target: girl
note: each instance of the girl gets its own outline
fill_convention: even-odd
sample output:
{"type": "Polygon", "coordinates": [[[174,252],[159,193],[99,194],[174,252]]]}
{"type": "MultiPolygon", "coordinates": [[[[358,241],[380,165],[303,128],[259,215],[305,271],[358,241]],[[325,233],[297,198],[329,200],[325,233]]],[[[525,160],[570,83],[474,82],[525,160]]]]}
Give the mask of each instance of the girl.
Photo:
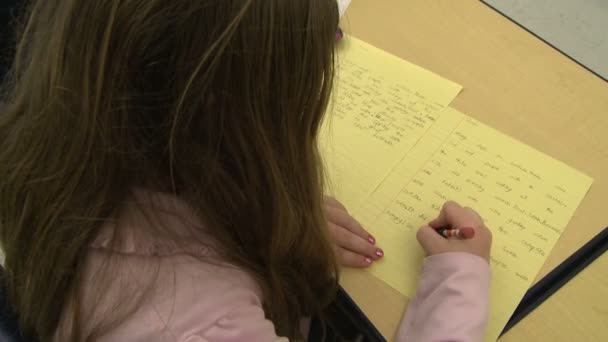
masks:
{"type": "MultiPolygon", "coordinates": [[[[336,289],[339,261],[349,265],[365,266],[383,254],[338,202],[322,199],[323,179],[316,140],[332,88],[334,38],[339,17],[335,0],[83,0],[39,1],[31,3],[3,95],[5,106],[0,117],[0,241],[5,254],[6,284],[12,306],[19,315],[22,330],[44,341],[270,341],[282,336],[298,341],[307,335],[301,319],[319,313],[332,299],[336,289]]],[[[489,232],[475,213],[448,202],[438,219],[420,230],[419,239],[430,256],[425,262],[419,292],[402,323],[398,340],[481,340],[487,314],[489,232]],[[446,240],[433,230],[445,225],[476,228],[475,238],[468,240],[446,240]]]]}

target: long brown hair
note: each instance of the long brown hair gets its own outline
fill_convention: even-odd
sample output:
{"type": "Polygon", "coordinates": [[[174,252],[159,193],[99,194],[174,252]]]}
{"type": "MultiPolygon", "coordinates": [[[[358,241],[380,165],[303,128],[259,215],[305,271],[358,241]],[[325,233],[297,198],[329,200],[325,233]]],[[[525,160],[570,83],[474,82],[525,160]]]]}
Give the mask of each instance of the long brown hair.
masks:
{"type": "Polygon", "coordinates": [[[136,187],[175,194],[194,208],[220,246],[223,259],[249,272],[262,288],[266,314],[275,324],[277,333],[296,338],[299,316],[317,312],[333,297],[337,268],[321,209],[323,181],[316,139],[332,87],[334,35],[338,19],[336,0],[73,0],[51,1],[33,1],[25,13],[13,65],[3,87],[4,108],[0,112],[0,242],[5,254],[6,282],[11,303],[19,314],[21,329],[43,340],[51,340],[63,311],[70,302],[78,303],[85,256],[101,225],[117,213],[136,187]]]}

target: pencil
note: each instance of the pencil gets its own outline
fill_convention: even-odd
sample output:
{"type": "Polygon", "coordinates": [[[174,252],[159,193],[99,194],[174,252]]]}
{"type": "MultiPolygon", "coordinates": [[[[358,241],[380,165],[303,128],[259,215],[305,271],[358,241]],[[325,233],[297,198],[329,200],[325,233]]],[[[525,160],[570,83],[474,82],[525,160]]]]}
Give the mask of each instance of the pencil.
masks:
{"type": "Polygon", "coordinates": [[[446,228],[441,228],[437,230],[438,233],[445,238],[469,239],[474,237],[475,233],[474,229],[470,227],[457,228],[453,228],[445,227],[446,228]]]}

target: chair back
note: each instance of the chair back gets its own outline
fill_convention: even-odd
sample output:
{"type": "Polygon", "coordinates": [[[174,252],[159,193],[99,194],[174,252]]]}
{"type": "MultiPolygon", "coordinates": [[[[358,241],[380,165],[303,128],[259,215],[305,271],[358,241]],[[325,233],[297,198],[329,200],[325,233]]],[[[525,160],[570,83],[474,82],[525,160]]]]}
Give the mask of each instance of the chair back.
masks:
{"type": "Polygon", "coordinates": [[[24,342],[28,341],[19,330],[17,321],[17,317],[9,305],[4,283],[5,275],[4,271],[0,266],[0,341],[5,342],[24,342]]]}

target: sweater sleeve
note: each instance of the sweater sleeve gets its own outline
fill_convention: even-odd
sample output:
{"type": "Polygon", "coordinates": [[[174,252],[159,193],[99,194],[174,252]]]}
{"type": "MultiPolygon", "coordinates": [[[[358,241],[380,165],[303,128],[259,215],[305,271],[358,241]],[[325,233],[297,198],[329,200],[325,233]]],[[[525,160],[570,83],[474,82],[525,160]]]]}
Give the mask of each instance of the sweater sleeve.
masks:
{"type": "Polygon", "coordinates": [[[398,332],[396,341],[439,342],[446,342],[483,341],[489,313],[489,302],[490,270],[488,262],[480,257],[466,253],[445,253],[427,257],[424,261],[416,295],[411,300],[398,332]]]}

